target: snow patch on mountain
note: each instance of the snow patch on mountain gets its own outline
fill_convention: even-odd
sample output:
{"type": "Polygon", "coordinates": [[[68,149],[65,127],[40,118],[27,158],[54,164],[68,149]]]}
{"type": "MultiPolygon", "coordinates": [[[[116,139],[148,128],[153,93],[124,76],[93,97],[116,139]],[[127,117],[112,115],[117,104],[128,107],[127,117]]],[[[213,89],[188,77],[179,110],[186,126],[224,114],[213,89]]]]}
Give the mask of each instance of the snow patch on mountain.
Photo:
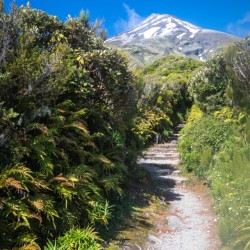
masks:
{"type": "Polygon", "coordinates": [[[152,27],[152,28],[145,31],[146,32],[141,33],[141,36],[142,34],[144,38],[147,39],[152,38],[155,34],[160,28],[161,27],[152,27]]]}
{"type": "Polygon", "coordinates": [[[233,36],[222,32],[207,29],[203,29],[188,22],[167,14],[163,15],[153,14],[143,21],[135,28],[107,40],[106,43],[123,49],[127,51],[139,61],[143,63],[152,61],[163,55],[170,54],[175,54],[194,58],[203,61],[207,59],[210,55],[215,53],[228,43],[239,40],[239,38],[233,36]]]}
{"type": "Polygon", "coordinates": [[[183,33],[179,35],[178,34],[177,38],[180,39],[187,34],[185,33],[183,33]]]}
{"type": "MultiPolygon", "coordinates": [[[[107,43],[111,43],[119,40],[123,44],[130,43],[131,41],[135,41],[145,39],[152,39],[155,37],[161,38],[170,35],[175,35],[177,31],[182,31],[189,35],[192,39],[195,35],[195,34],[201,30],[201,28],[184,21],[178,19],[172,16],[168,15],[161,15],[153,14],[141,23],[134,29],[125,33],[126,35],[124,37],[124,33],[108,40],[107,43]]],[[[180,39],[183,37],[178,34],[178,38],[180,39]]]]}

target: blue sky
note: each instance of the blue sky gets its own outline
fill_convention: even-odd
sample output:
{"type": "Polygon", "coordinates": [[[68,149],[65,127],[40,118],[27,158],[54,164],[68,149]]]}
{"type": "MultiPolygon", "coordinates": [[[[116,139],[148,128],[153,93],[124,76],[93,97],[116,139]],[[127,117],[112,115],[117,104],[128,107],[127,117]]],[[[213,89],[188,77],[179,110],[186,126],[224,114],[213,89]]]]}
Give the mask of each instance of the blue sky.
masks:
{"type": "MultiPolygon", "coordinates": [[[[105,20],[104,25],[108,32],[109,37],[132,28],[145,18],[153,13],[164,14],[171,14],[181,19],[192,23],[203,28],[218,30],[243,37],[250,33],[250,0],[211,0],[207,1],[195,0],[148,0],[144,1],[140,0],[30,0],[31,7],[45,11],[52,15],[57,15],[61,20],[65,20],[68,15],[75,17],[79,15],[81,9],[88,10],[90,11],[91,20],[95,20],[96,18],[105,20]]],[[[16,0],[17,5],[25,5],[28,0],[16,0]]],[[[11,0],[4,0],[6,8],[8,10],[11,2],[11,0]]]]}

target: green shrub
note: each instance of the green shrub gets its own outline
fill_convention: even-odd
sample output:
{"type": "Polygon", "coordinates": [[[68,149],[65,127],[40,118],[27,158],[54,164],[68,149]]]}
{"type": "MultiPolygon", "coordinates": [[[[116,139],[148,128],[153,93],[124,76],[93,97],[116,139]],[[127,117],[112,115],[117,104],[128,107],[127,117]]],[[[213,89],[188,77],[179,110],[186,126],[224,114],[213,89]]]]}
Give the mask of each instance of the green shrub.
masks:
{"type": "Polygon", "coordinates": [[[0,66],[0,146],[0,248],[7,249],[18,247],[28,248],[31,244],[37,248],[45,246],[46,240],[65,239],[67,234],[84,236],[84,231],[69,229],[77,227],[84,228],[89,225],[96,231],[106,227],[111,214],[111,204],[115,197],[122,195],[122,185],[129,167],[124,162],[135,161],[137,156],[131,154],[128,160],[129,150],[138,150],[141,141],[131,131],[138,113],[136,93],[133,74],[128,70],[126,60],[115,50],[105,46],[102,39],[97,36],[97,32],[81,18],[70,18],[65,22],[60,22],[57,18],[28,7],[15,8],[9,13],[0,13],[0,53],[5,56],[0,66]],[[10,43],[5,44],[6,36],[10,36],[10,43]]]}
{"type": "Polygon", "coordinates": [[[249,120],[246,120],[246,114],[226,107],[221,110],[216,112],[214,116],[201,114],[197,106],[194,106],[191,110],[189,118],[185,127],[182,132],[179,147],[181,155],[183,167],[189,171],[193,171],[198,177],[207,179],[213,195],[215,199],[216,211],[219,216],[219,232],[223,245],[227,249],[249,249],[250,241],[249,231],[250,205],[250,145],[248,140],[249,130],[249,120]]]}
{"type": "Polygon", "coordinates": [[[223,143],[231,136],[235,136],[235,133],[233,125],[225,122],[212,116],[202,115],[198,112],[198,118],[194,118],[194,110],[193,110],[191,118],[195,122],[188,122],[181,134],[181,139],[179,143],[179,149],[181,154],[182,162],[183,166],[189,171],[194,171],[199,177],[204,178],[206,177],[206,174],[209,167],[215,154],[223,148],[223,143]]]}
{"type": "Polygon", "coordinates": [[[249,224],[250,208],[250,165],[250,146],[244,142],[243,137],[241,138],[229,139],[224,145],[224,150],[217,155],[216,160],[212,169],[210,169],[209,178],[208,178],[214,195],[217,201],[217,211],[220,217],[220,235],[224,244],[229,246],[233,249],[248,249],[247,244],[249,244],[249,232],[248,228],[249,224]]]}
{"type": "Polygon", "coordinates": [[[59,237],[53,244],[50,240],[44,248],[44,250],[96,250],[101,250],[101,245],[97,242],[101,240],[100,239],[96,233],[95,233],[93,228],[88,227],[84,229],[75,229],[73,228],[64,234],[66,235],[59,237]]]}
{"type": "Polygon", "coordinates": [[[227,64],[223,56],[224,55],[217,55],[211,59],[206,62],[204,66],[197,69],[188,87],[190,94],[194,98],[195,102],[198,102],[202,109],[209,112],[214,111],[222,107],[227,104],[228,100],[227,101],[226,91],[228,87],[231,83],[231,78],[229,77],[229,73],[227,69],[227,64]]]}

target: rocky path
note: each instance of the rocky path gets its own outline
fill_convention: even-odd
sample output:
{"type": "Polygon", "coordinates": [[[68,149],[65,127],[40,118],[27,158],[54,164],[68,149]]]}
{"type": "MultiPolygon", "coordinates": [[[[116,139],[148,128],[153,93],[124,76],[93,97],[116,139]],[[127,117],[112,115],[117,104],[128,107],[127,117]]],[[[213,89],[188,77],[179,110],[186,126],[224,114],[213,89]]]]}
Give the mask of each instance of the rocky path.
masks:
{"type": "Polygon", "coordinates": [[[185,185],[186,178],[180,174],[178,167],[179,163],[179,156],[177,150],[177,144],[178,134],[174,134],[167,144],[157,144],[145,153],[144,158],[140,159],[140,163],[151,175],[154,180],[155,178],[155,184],[159,190],[159,192],[165,192],[164,196],[170,204],[170,210],[162,220],[157,222],[159,225],[155,232],[148,235],[147,245],[142,249],[149,250],[218,250],[220,244],[217,233],[216,217],[212,210],[212,206],[211,199],[208,193],[208,188],[202,184],[190,185],[185,185]],[[162,230],[162,224],[165,224],[164,230],[162,230]]]}

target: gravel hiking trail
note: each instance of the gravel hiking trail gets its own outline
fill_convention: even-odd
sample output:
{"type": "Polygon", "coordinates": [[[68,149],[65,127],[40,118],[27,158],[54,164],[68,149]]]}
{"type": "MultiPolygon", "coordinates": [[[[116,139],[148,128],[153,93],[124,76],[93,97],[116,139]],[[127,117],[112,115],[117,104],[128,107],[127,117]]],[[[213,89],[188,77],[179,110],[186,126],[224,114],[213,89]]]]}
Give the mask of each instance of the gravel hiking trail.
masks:
{"type": "Polygon", "coordinates": [[[144,247],[140,247],[137,249],[150,250],[215,250],[220,249],[220,243],[217,232],[217,219],[212,207],[212,201],[207,186],[199,182],[187,184],[187,178],[182,176],[178,168],[180,162],[179,155],[177,151],[177,142],[179,134],[173,134],[167,143],[161,144],[156,144],[145,153],[143,158],[139,159],[139,163],[149,172],[155,183],[156,187],[161,193],[165,192],[165,202],[170,204],[170,208],[162,217],[155,221],[156,229],[149,234],[144,247]]]}

